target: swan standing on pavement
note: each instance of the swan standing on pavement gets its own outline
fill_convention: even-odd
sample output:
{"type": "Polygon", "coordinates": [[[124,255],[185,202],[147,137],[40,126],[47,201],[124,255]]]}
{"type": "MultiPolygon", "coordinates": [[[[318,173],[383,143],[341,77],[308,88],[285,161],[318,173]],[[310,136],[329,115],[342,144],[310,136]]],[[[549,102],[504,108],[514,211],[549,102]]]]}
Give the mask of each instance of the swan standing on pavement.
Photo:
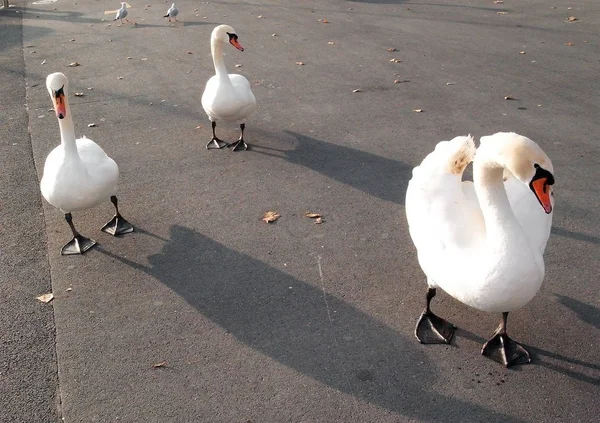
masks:
{"type": "Polygon", "coordinates": [[[415,335],[423,343],[450,343],[455,326],[431,312],[430,303],[439,287],[463,303],[483,311],[503,313],[500,325],[491,339],[484,344],[482,354],[507,366],[530,363],[529,353],[520,345],[508,337],[506,327],[508,312],[523,307],[534,297],[540,288],[545,274],[543,254],[551,229],[553,202],[552,186],[554,182],[552,162],[537,144],[528,138],[512,133],[498,133],[481,139],[481,146],[476,150],[472,137],[458,137],[446,142],[440,142],[414,171],[406,195],[406,211],[411,237],[417,249],[419,262],[426,276],[429,287],[426,296],[426,307],[417,324],[415,335]],[[463,171],[472,160],[474,182],[461,182],[463,171]]]}
{"type": "Polygon", "coordinates": [[[223,45],[229,43],[239,50],[244,51],[233,28],[227,25],[220,25],[213,30],[211,36],[211,51],[216,75],[212,76],[207,83],[201,101],[204,109],[212,123],[213,137],[206,147],[208,149],[215,148],[232,147],[232,151],[246,150],[248,147],[243,138],[246,120],[256,107],[256,101],[248,81],[244,76],[237,74],[228,74],[223,58],[223,45]],[[224,142],[216,137],[215,129],[217,121],[235,122],[240,124],[241,135],[237,142],[230,144],[224,142]]]}
{"type": "Polygon", "coordinates": [[[177,23],[177,19],[176,16],[178,15],[179,11],[177,8],[175,3],[172,3],[171,7],[168,9],[167,13],[162,17],[168,18],[168,22],[171,22],[171,18],[175,18],[174,19],[177,23]]]}
{"type": "Polygon", "coordinates": [[[115,208],[115,216],[101,230],[116,236],[134,231],[133,226],[123,218],[119,212],[116,192],[119,173],[118,166],[96,143],[85,137],[76,140],[73,121],[68,101],[68,80],[63,73],[52,73],[47,78],[46,83],[59,123],[62,144],[52,150],[46,160],[40,186],[43,197],[52,205],[65,213],[65,218],[73,233],[73,239],[60,250],[62,255],[82,254],[95,245],[95,241],[82,236],[75,228],[72,219],[72,212],[90,208],[110,199],[115,208]]]}

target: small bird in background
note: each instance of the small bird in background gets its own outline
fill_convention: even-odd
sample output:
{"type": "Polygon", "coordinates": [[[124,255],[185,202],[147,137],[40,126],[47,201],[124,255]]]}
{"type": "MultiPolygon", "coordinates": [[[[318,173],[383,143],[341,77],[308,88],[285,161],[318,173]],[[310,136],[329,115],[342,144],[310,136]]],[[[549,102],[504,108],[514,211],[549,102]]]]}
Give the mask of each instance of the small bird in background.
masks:
{"type": "Polygon", "coordinates": [[[168,18],[168,21],[171,22],[171,18],[173,18],[177,23],[177,19],[176,16],[178,15],[179,11],[177,8],[175,3],[173,3],[169,9],[168,8],[167,14],[162,17],[168,18]]]}
{"type": "Polygon", "coordinates": [[[127,22],[131,22],[126,17],[128,14],[127,7],[127,3],[125,2],[121,2],[121,8],[117,11],[116,16],[113,20],[113,21],[120,20],[120,23],[123,24],[123,19],[127,22]]]}

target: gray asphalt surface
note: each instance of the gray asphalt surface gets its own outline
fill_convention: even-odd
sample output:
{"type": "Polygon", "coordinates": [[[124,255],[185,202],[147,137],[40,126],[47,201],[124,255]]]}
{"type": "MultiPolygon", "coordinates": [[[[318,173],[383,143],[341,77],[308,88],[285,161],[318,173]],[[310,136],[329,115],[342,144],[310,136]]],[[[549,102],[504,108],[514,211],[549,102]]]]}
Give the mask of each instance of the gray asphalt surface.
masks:
{"type": "MultiPolygon", "coordinates": [[[[261,1],[177,2],[183,23],[171,27],[161,18],[170,4],[159,2],[136,3],[128,16],[138,25],[117,27],[103,11],[117,8],[118,2],[80,0],[4,10],[2,44],[2,113],[2,291],[2,374],[9,399],[2,395],[3,421],[130,422],[406,422],[508,422],[595,421],[600,410],[599,309],[600,198],[597,185],[600,47],[600,12],[595,0],[553,4],[529,0],[428,2],[424,1],[261,1]],[[500,131],[515,131],[536,140],[553,160],[557,178],[554,228],[546,254],[547,277],[541,292],[527,307],[509,316],[509,333],[533,352],[534,364],[507,369],[479,355],[481,344],[492,335],[500,317],[470,309],[442,293],[432,303],[436,312],[460,327],[452,346],[422,346],[412,332],[424,305],[426,285],[409,237],[404,212],[404,194],[411,170],[440,140],[470,133],[477,137],[500,131]],[[68,75],[76,132],[97,141],[121,167],[120,202],[122,214],[136,226],[136,233],[116,239],[98,230],[114,213],[109,203],[73,216],[77,228],[100,245],[82,257],[60,257],[59,249],[71,236],[61,214],[40,199],[35,176],[41,177],[45,157],[59,142],[58,125],[45,86],[45,75],[58,70],[68,75]],[[260,107],[247,124],[246,139],[253,149],[246,152],[206,151],[211,127],[199,104],[204,84],[213,73],[209,42],[211,30],[220,22],[233,25],[246,52],[227,49],[227,68],[249,78],[260,107]],[[259,220],[266,210],[276,210],[283,216],[271,226],[259,220]],[[318,226],[302,215],[308,210],[323,213],[325,222],[318,226]],[[51,288],[56,298],[49,306],[34,299],[51,288]]],[[[217,134],[228,142],[238,137],[235,125],[220,125],[217,134]]]]}

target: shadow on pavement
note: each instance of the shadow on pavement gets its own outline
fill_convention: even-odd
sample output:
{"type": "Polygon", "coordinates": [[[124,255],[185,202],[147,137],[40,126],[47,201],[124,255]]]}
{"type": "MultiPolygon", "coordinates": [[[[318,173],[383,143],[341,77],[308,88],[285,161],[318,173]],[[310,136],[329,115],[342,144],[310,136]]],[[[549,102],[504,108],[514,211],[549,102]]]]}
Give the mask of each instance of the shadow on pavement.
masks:
{"type": "Polygon", "coordinates": [[[285,134],[292,136],[296,140],[294,149],[288,150],[275,149],[258,145],[253,145],[253,152],[263,154],[270,155],[313,170],[337,181],[384,200],[404,205],[406,188],[411,177],[413,167],[398,161],[355,149],[318,140],[295,132],[284,130],[285,134]]]}
{"type": "MultiPolygon", "coordinates": [[[[480,406],[434,392],[431,387],[435,381],[435,367],[429,364],[419,344],[334,296],[327,294],[325,289],[297,279],[252,257],[234,251],[196,231],[180,226],[172,226],[169,240],[160,253],[148,257],[150,266],[146,267],[100,249],[104,253],[157,279],[183,298],[201,314],[216,323],[243,343],[276,361],[335,389],[400,414],[423,420],[441,422],[472,421],[507,421],[509,417],[480,406]]],[[[315,280],[320,281],[315,257],[315,280]]]]}

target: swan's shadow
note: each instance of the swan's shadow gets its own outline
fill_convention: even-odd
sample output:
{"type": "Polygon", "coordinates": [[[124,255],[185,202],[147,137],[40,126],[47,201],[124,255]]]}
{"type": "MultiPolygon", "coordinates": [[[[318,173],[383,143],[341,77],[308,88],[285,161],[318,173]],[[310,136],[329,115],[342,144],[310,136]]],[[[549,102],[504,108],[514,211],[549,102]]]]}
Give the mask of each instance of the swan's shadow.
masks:
{"type": "MultiPolygon", "coordinates": [[[[258,260],[230,249],[197,232],[182,226],[173,226],[170,231],[170,241],[165,244],[161,252],[148,258],[150,266],[144,266],[102,250],[101,252],[148,274],[160,281],[184,299],[200,313],[216,323],[243,343],[276,361],[335,389],[400,414],[428,421],[448,422],[465,421],[507,421],[508,417],[471,403],[437,393],[429,387],[435,382],[435,367],[428,364],[419,344],[334,296],[325,293],[323,289],[293,277],[258,260]]],[[[315,256],[315,282],[319,280],[315,256]]]]}
{"type": "Polygon", "coordinates": [[[571,238],[577,240],[597,245],[600,245],[600,238],[593,236],[577,232],[569,231],[569,230],[553,226],[550,233],[557,235],[571,238]]]}
{"type": "Polygon", "coordinates": [[[355,149],[322,141],[291,131],[282,131],[295,139],[294,148],[290,150],[277,149],[253,144],[253,151],[260,154],[270,155],[307,168],[322,174],[332,179],[384,200],[404,205],[406,187],[412,175],[412,167],[402,162],[355,149]]]}

